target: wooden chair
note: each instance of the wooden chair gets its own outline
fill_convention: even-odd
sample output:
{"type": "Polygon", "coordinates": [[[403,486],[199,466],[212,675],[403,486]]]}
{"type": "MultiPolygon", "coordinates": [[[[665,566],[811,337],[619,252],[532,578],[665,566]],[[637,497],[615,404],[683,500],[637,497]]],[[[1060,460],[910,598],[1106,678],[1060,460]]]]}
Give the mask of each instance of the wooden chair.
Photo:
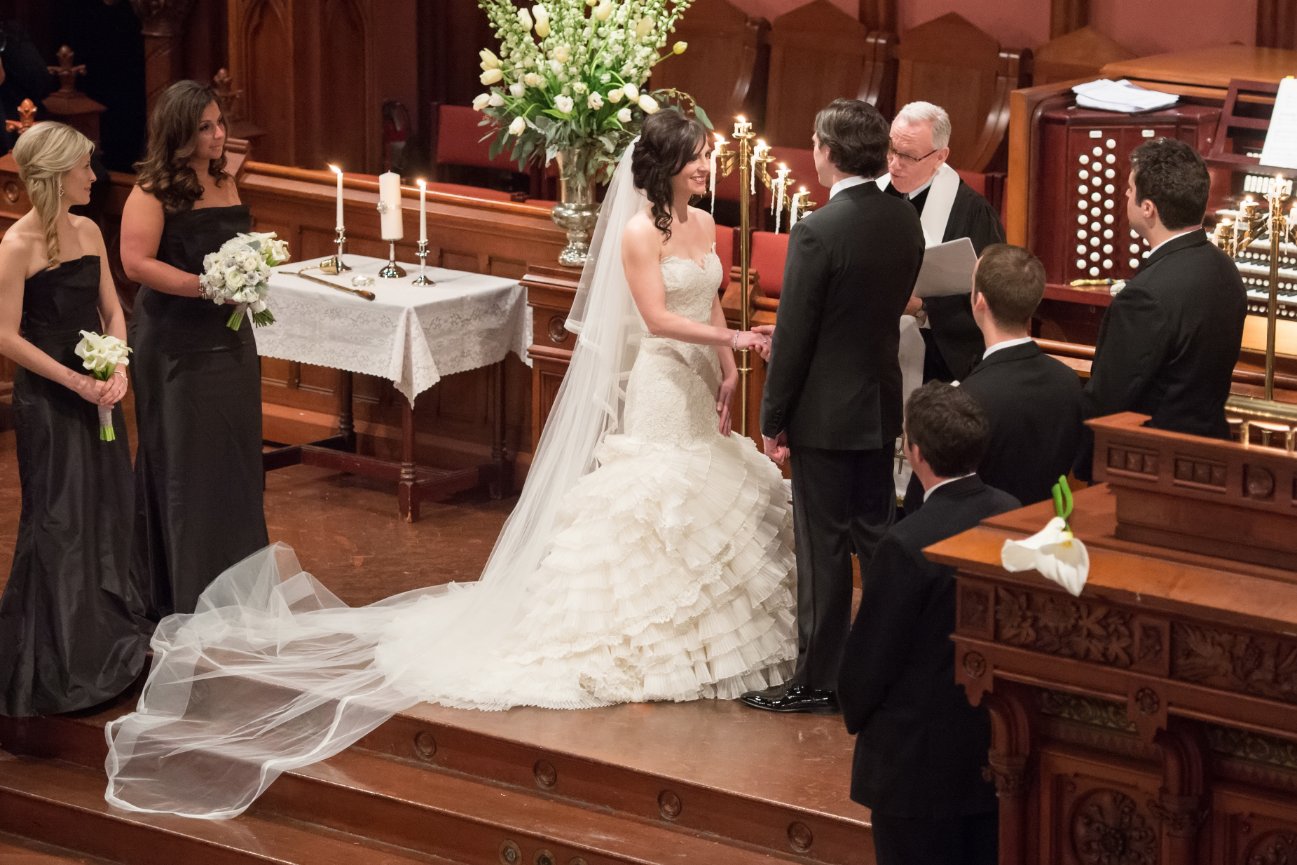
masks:
{"type": "Polygon", "coordinates": [[[868,31],[863,24],[827,0],[816,0],[774,20],[770,34],[770,69],[765,115],[765,139],[772,144],[808,147],[816,112],[837,97],[859,98],[877,105],[884,114],[890,115],[895,67],[891,55],[895,42],[895,35],[868,31]]]}
{"type": "Polygon", "coordinates": [[[1032,68],[1032,86],[1083,78],[1100,78],[1099,70],[1108,63],[1135,58],[1136,54],[1090,26],[1086,26],[1053,39],[1035,50],[1032,68]]]}
{"type": "Polygon", "coordinates": [[[675,88],[690,94],[709,116],[719,132],[728,131],[732,117],[741,114],[758,122],[764,109],[769,50],[767,39],[769,24],[765,19],[752,17],[726,0],[697,0],[679,23],[671,39],[687,41],[689,49],[683,54],[669,58],[655,67],[651,83],[654,88],[675,88]]]}
{"type": "MultiPolygon", "coordinates": [[[[753,231],[751,241],[751,267],[758,275],[759,297],[777,301],[781,294],[789,238],[788,234],[762,231],[753,231]]],[[[758,302],[758,307],[763,306],[758,302]]]]}
{"type": "Polygon", "coordinates": [[[495,200],[500,196],[487,192],[504,193],[504,200],[526,200],[538,186],[539,175],[520,172],[516,163],[509,159],[508,151],[490,157],[490,142],[481,140],[488,130],[480,125],[482,114],[470,107],[440,103],[433,105],[431,137],[435,180],[428,185],[430,190],[473,195],[495,200]]]}
{"type": "Polygon", "coordinates": [[[950,115],[952,124],[950,165],[975,172],[1002,171],[1007,165],[1006,137],[1009,118],[1009,93],[1025,84],[1031,57],[1030,51],[1002,50],[996,40],[957,14],[950,13],[905,32],[895,53],[898,60],[896,102],[898,108],[912,101],[927,101],[943,107],[950,115]]]}

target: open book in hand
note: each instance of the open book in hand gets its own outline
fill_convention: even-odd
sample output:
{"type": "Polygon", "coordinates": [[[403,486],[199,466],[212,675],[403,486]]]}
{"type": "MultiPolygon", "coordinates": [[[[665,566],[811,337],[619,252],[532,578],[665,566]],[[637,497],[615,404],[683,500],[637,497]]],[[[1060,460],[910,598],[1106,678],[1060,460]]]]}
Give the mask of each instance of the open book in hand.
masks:
{"type": "Polygon", "coordinates": [[[977,262],[977,257],[970,239],[965,237],[928,247],[925,251],[921,269],[916,280],[913,296],[920,298],[931,298],[970,293],[973,272],[977,262]]]}

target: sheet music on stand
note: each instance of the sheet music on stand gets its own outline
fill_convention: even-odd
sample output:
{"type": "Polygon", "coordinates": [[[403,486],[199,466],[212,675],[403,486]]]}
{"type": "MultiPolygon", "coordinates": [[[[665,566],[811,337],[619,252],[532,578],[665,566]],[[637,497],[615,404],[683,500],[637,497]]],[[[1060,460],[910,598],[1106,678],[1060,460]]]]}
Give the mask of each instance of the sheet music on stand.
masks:
{"type": "Polygon", "coordinates": [[[1297,78],[1290,76],[1280,81],[1270,122],[1260,157],[1260,161],[1263,166],[1278,168],[1297,169],[1297,78]]]}

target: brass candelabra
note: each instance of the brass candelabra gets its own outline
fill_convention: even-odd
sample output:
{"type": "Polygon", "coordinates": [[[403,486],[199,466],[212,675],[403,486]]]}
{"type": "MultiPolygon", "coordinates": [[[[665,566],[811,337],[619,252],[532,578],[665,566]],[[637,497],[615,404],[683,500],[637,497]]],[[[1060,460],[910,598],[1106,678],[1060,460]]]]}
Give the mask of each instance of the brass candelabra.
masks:
{"type": "MultiPolygon", "coordinates": [[[[789,195],[793,180],[789,169],[781,163],[772,176],[768,168],[773,159],[769,145],[757,138],[751,122],[740,116],[735,119],[732,135],[733,144],[717,133],[712,153],[711,190],[713,206],[717,179],[732,174],[737,167],[739,182],[739,253],[741,298],[740,303],[740,328],[746,332],[751,326],[752,289],[750,272],[753,201],[758,191],[758,183],[772,192],[772,208],[777,219],[776,228],[784,210],[788,210],[790,231],[800,215],[814,205],[804,187],[799,192],[789,195]]],[[[739,354],[739,407],[737,430],[746,436],[749,398],[748,386],[751,370],[751,349],[740,349],[739,354]]]]}

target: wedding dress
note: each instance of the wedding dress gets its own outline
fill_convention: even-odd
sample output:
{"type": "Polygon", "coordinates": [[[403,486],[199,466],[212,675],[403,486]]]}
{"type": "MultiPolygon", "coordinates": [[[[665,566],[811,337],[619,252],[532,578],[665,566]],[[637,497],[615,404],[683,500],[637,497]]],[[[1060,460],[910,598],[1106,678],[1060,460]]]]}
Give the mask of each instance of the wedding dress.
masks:
{"type": "MultiPolygon", "coordinates": [[[[521,705],[573,709],[636,701],[729,698],[786,681],[797,657],[791,511],[781,474],[744,436],[720,436],[715,403],[721,373],[715,348],[645,335],[619,264],[621,227],[646,201],[630,184],[630,151],[621,161],[605,202],[570,324],[580,332],[576,350],[525,486],[479,582],[423,589],[357,609],[348,608],[299,567],[290,549],[276,544],[228,570],[205,591],[194,615],[167,617],[153,639],[155,663],[136,711],[108,725],[107,800],[121,808],[211,818],[237,816],[283,771],[336,754],[399,710],[423,700],[460,708],[501,709],[521,705]]],[[[708,322],[723,269],[714,252],[699,261],[669,257],[660,262],[668,309],[696,321],[708,322]]]]}

